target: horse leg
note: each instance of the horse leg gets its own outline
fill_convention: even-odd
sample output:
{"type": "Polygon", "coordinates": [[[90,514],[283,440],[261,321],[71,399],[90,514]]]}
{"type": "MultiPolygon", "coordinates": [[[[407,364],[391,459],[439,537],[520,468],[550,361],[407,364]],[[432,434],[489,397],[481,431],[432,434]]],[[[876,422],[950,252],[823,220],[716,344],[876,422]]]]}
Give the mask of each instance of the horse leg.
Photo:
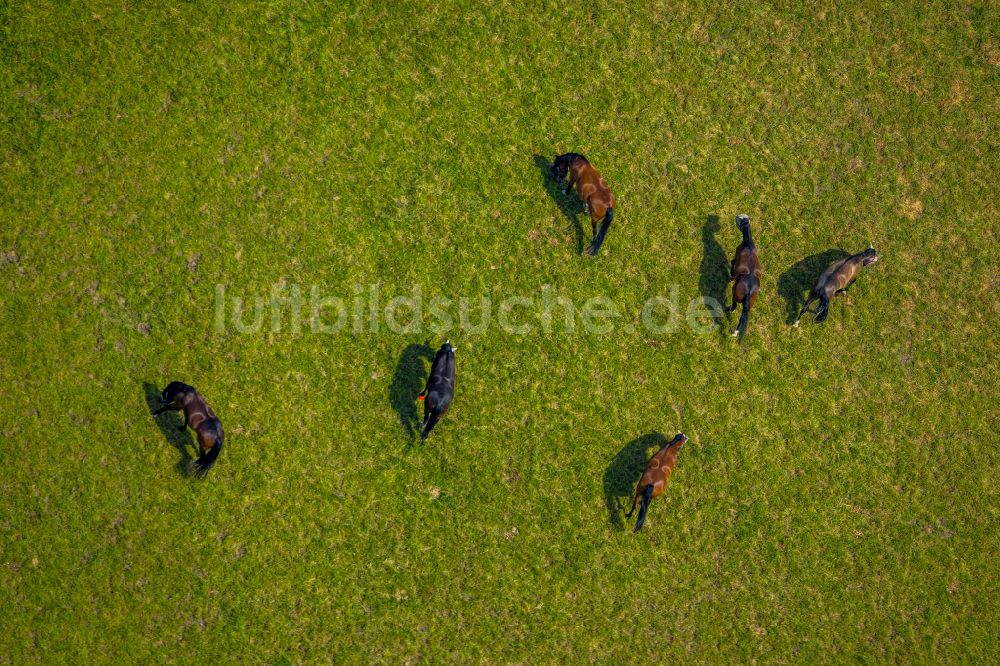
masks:
{"type": "Polygon", "coordinates": [[[174,409],[171,403],[162,404],[159,408],[152,412],[152,416],[157,416],[167,411],[174,409]]]}
{"type": "Polygon", "coordinates": [[[626,519],[630,519],[633,514],[635,510],[638,499],[638,495],[635,495],[633,501],[630,511],[625,514],[626,519]]]}
{"type": "Polygon", "coordinates": [[[845,294],[847,293],[849,288],[853,285],[856,279],[857,278],[854,278],[842,289],[837,290],[836,294],[844,293],[845,294]]]}
{"type": "Polygon", "coordinates": [[[830,302],[829,298],[821,296],[819,306],[816,308],[814,318],[817,323],[821,323],[825,321],[828,315],[830,302]]]}
{"type": "Polygon", "coordinates": [[[800,318],[808,311],[809,305],[816,299],[811,295],[806,301],[795,320],[793,327],[798,327],[800,318]]]}
{"type": "Polygon", "coordinates": [[[739,302],[737,291],[739,286],[738,284],[735,284],[732,291],[732,299],[733,301],[731,306],[725,308],[725,311],[731,313],[735,311],[739,302]]]}
{"type": "Polygon", "coordinates": [[[567,196],[571,192],[575,182],[575,180],[572,172],[570,172],[569,177],[568,184],[564,192],[567,196]]]}

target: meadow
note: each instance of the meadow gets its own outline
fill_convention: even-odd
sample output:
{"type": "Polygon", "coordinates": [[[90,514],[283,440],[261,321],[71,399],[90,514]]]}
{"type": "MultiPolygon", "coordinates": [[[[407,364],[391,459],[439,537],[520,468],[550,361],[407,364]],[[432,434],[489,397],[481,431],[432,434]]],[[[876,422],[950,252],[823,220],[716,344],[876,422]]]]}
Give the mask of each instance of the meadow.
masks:
{"type": "Polygon", "coordinates": [[[1000,659],[998,380],[1000,9],[993,1],[709,2],[263,2],[255,4],[9,1],[0,9],[0,663],[997,663],[1000,659]],[[572,301],[606,298],[622,312],[610,330],[587,327],[392,330],[385,322],[321,332],[268,308],[261,327],[233,326],[232,303],[316,289],[352,305],[374,285],[382,302],[419,288],[423,299],[538,298],[545,288],[572,301]],[[728,336],[734,316],[705,331],[684,322],[655,332],[636,322],[645,303],[674,291],[681,311],[698,298],[726,299],[726,265],[739,240],[737,213],[749,214],[764,268],[762,292],[741,345],[728,336]],[[157,392],[173,379],[196,385],[226,426],[226,447],[206,479],[190,479],[191,435],[149,415],[157,392]],[[591,231],[581,204],[545,180],[546,160],[565,151],[583,152],[601,172],[619,199],[614,223],[598,258],[583,256],[591,231]],[[812,281],[830,258],[871,244],[881,255],[822,323],[789,324],[812,281]],[[430,355],[447,336],[458,346],[456,402],[424,445],[413,432],[430,355]],[[679,430],[690,438],[640,534],[622,519],[647,456],[679,430]]]}

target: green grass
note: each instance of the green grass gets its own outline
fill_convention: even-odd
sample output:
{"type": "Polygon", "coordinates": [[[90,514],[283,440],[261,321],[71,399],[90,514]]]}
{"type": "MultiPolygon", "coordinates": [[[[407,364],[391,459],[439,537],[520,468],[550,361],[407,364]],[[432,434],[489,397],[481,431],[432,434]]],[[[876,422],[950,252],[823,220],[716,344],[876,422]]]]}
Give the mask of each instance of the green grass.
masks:
{"type": "Polygon", "coordinates": [[[997,662],[999,655],[997,396],[1000,11],[992,2],[630,3],[268,3],[251,10],[206,3],[42,2],[0,5],[0,523],[0,663],[214,662],[355,663],[997,662]],[[536,295],[545,283],[578,302],[605,294],[633,318],[646,299],[678,286],[681,301],[721,291],[719,253],[732,256],[736,212],[750,213],[766,273],[744,344],[680,327],[661,336],[619,325],[614,333],[450,334],[459,347],[456,404],[424,447],[406,434],[398,413],[425,363],[406,348],[439,338],[431,333],[215,333],[214,285],[245,298],[268,295],[273,284],[321,285],[325,293],[353,297],[351,286],[377,283],[387,296],[422,286],[424,297],[536,295]],[[201,483],[178,473],[180,454],[149,415],[144,386],[174,379],[197,385],[227,426],[227,444],[217,465],[201,483]],[[578,255],[571,200],[550,197],[533,156],[583,151],[608,179],[620,202],[615,224],[596,261],[578,255]],[[822,326],[788,327],[784,274],[804,258],[837,247],[856,252],[871,240],[881,254],[822,326]],[[610,511],[630,493],[653,433],[690,435],[670,485],[637,536],[610,511]]]}

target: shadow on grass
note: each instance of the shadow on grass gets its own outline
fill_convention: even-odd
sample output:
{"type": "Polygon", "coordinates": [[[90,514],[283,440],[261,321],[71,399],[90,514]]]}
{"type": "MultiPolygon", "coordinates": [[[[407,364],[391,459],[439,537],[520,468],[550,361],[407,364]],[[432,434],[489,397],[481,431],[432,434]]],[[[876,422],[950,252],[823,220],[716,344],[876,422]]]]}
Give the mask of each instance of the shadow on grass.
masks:
{"type": "Polygon", "coordinates": [[[604,476],[604,489],[609,521],[613,528],[624,529],[623,513],[630,509],[636,486],[641,477],[648,459],[647,453],[652,447],[658,449],[669,441],[665,436],[656,431],[642,436],[632,441],[620,450],[606,470],[604,476]],[[625,498],[625,504],[621,504],[621,498],[625,498]]]}
{"type": "Polygon", "coordinates": [[[576,239],[576,252],[580,255],[583,251],[583,228],[577,216],[584,211],[583,203],[574,192],[568,195],[563,192],[569,180],[555,181],[550,172],[551,161],[537,154],[534,157],[534,162],[542,177],[543,185],[550,196],[560,209],[574,231],[576,239]]]}
{"type": "MultiPolygon", "coordinates": [[[[721,306],[725,306],[726,296],[726,287],[729,275],[729,262],[725,253],[716,236],[720,229],[720,218],[716,215],[712,214],[707,217],[702,229],[703,256],[700,268],[699,290],[702,297],[714,299],[721,306]]],[[[725,312],[725,321],[719,321],[719,330],[722,337],[726,338],[729,320],[729,313],[725,312]]]]}
{"type": "MultiPolygon", "coordinates": [[[[183,418],[179,418],[179,412],[168,411],[153,417],[168,443],[179,451],[181,457],[175,466],[177,473],[184,477],[190,477],[192,457],[188,450],[188,446],[195,447],[194,441],[184,425],[183,418]]],[[[153,384],[144,381],[143,386],[146,402],[150,414],[161,406],[161,391],[153,384]]]]}
{"type": "Polygon", "coordinates": [[[389,402],[393,409],[398,413],[400,423],[408,436],[411,440],[420,421],[417,410],[416,401],[419,394],[423,388],[425,377],[424,358],[430,363],[434,358],[434,350],[425,343],[423,344],[411,344],[404,349],[400,356],[389,391],[389,402]]]}
{"type": "Polygon", "coordinates": [[[804,303],[807,295],[820,275],[832,262],[848,257],[849,253],[841,249],[836,248],[812,255],[796,263],[779,277],[777,288],[779,295],[786,301],[787,315],[787,323],[793,323],[798,312],[804,303]]]}

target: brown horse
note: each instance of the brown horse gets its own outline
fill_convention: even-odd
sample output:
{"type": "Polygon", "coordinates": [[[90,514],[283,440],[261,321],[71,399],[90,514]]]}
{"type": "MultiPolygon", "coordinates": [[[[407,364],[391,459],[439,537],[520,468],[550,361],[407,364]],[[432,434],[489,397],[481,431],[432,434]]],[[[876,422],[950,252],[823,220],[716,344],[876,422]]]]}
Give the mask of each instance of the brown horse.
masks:
{"type": "Polygon", "coordinates": [[[563,180],[569,172],[569,180],[565,193],[569,194],[576,183],[577,192],[592,220],[593,241],[587,252],[593,257],[598,253],[614,217],[615,199],[613,194],[604,179],[582,154],[567,153],[556,157],[550,168],[551,175],[558,181],[563,180]],[[597,224],[600,220],[601,226],[598,231],[597,224]]]}
{"type": "Polygon", "coordinates": [[[797,327],[801,318],[808,310],[809,305],[815,300],[821,301],[814,312],[816,323],[822,323],[827,318],[830,302],[837,294],[846,292],[856,279],[862,268],[874,263],[879,259],[872,243],[869,248],[843,259],[835,261],[821,274],[792,326],[797,327]]]}
{"type": "Polygon", "coordinates": [[[221,423],[202,396],[191,386],[176,381],[170,383],[161,393],[161,406],[152,413],[154,417],[166,411],[184,411],[184,423],[179,426],[179,431],[189,427],[195,432],[200,455],[193,465],[195,474],[203,477],[216,461],[223,445],[224,433],[221,423]]]}
{"type": "Polygon", "coordinates": [[[732,312],[736,310],[737,303],[742,303],[742,309],[738,325],[732,335],[741,341],[745,333],[749,317],[750,308],[755,304],[760,287],[760,276],[762,271],[755,244],[750,231],[749,217],[745,215],[737,215],[736,223],[743,236],[742,242],[738,247],[732,261],[730,280],[734,281],[732,293],[733,303],[726,311],[732,312]]]}
{"type": "Polygon", "coordinates": [[[640,509],[634,531],[638,532],[644,524],[649,504],[652,499],[662,494],[675,465],[678,452],[686,442],[688,438],[682,433],[678,433],[673,440],[661,447],[650,459],[638,484],[631,509],[625,516],[629,519],[635,510],[637,503],[641,502],[640,509]]]}

